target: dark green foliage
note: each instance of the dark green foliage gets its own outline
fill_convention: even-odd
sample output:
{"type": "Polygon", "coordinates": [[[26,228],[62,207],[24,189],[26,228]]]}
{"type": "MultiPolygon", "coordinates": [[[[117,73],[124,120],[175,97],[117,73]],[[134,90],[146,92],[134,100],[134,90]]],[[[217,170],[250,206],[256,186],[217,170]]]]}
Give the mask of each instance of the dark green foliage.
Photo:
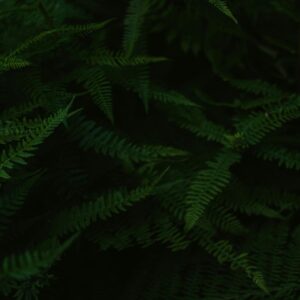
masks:
{"type": "Polygon", "coordinates": [[[0,2],[1,40],[0,69],[0,299],[35,300],[43,299],[218,300],[297,300],[300,294],[300,191],[299,187],[300,153],[299,133],[300,103],[300,53],[299,48],[300,4],[294,0],[177,0],[83,0],[12,0],[0,2]]]}

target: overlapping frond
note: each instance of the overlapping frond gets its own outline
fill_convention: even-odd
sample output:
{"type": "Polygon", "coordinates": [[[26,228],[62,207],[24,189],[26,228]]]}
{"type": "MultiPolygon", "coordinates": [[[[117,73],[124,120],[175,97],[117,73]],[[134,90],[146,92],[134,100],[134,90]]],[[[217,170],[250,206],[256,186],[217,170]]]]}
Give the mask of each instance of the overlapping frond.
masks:
{"type": "Polygon", "coordinates": [[[68,108],[60,110],[55,114],[45,119],[41,122],[36,130],[29,130],[29,132],[25,139],[18,142],[16,146],[9,146],[1,152],[0,159],[0,177],[8,179],[11,177],[6,171],[13,169],[17,165],[27,165],[26,159],[34,155],[33,153],[37,148],[55,129],[58,126],[67,118],[68,114],[68,108]]]}
{"type": "Polygon", "coordinates": [[[224,188],[229,183],[231,176],[230,168],[232,165],[240,160],[240,155],[236,153],[228,151],[223,151],[218,154],[214,160],[207,163],[208,167],[207,169],[201,170],[196,174],[191,183],[187,191],[185,200],[188,206],[185,218],[186,226],[187,229],[191,229],[197,223],[199,219],[203,214],[207,206],[224,188]]]}

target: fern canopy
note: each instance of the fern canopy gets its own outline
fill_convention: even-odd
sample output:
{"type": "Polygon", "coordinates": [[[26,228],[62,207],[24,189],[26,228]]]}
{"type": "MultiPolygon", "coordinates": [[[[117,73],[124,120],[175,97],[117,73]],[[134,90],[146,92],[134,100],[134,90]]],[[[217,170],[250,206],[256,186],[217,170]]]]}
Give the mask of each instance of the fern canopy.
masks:
{"type": "Polygon", "coordinates": [[[297,300],[300,294],[300,191],[299,186],[300,154],[299,150],[300,100],[299,1],[289,0],[200,0],[75,0],[0,1],[0,178],[0,299],[33,300],[67,299],[194,300],[297,300]]]}

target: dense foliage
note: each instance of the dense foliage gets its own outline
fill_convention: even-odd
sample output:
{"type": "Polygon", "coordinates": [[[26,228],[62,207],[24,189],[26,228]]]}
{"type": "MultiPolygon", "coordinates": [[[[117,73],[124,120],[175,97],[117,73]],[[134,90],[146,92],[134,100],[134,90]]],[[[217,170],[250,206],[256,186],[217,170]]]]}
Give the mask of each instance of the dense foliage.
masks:
{"type": "Polygon", "coordinates": [[[300,299],[300,229],[299,224],[300,194],[299,176],[300,164],[299,140],[300,96],[300,6],[297,0],[72,0],[1,0],[0,5],[1,38],[0,73],[0,289],[1,299],[73,299],[187,300],[300,299]]]}

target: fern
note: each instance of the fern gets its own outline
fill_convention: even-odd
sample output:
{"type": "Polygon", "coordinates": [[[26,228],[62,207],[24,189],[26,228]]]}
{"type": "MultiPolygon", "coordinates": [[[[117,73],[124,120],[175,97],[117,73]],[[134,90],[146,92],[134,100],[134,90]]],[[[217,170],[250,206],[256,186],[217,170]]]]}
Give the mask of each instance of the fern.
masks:
{"type": "Polygon", "coordinates": [[[186,225],[186,229],[191,229],[198,221],[203,214],[207,206],[222,190],[229,183],[231,175],[229,169],[231,165],[239,161],[240,157],[241,156],[236,153],[225,151],[220,153],[216,156],[215,160],[207,163],[209,169],[200,170],[195,176],[191,183],[186,195],[186,202],[188,206],[185,218],[186,225]]]}
{"type": "Polygon", "coordinates": [[[38,175],[35,175],[34,177],[27,179],[22,183],[16,186],[14,190],[4,193],[0,197],[0,239],[6,231],[8,224],[11,223],[13,217],[16,213],[23,205],[26,198],[32,186],[34,185],[38,178],[38,175]]]}
{"type": "Polygon", "coordinates": [[[1,120],[10,122],[11,121],[19,118],[35,110],[36,109],[46,106],[46,103],[48,99],[45,99],[45,97],[38,97],[31,100],[32,101],[27,101],[13,106],[1,112],[1,120]]]}
{"type": "Polygon", "coordinates": [[[297,1],[241,1],[211,0],[205,1],[129,0],[115,5],[118,1],[61,0],[0,1],[1,20],[0,99],[0,298],[22,300],[44,298],[67,299],[103,299],[158,300],[162,299],[245,300],[293,300],[299,298],[300,262],[300,228],[298,224],[300,205],[298,174],[299,170],[298,133],[300,110],[297,38],[299,17],[297,1]],[[89,285],[82,290],[82,278],[77,271],[79,267],[89,285]],[[53,287],[47,288],[53,273],[53,287]],[[64,285],[73,289],[60,289],[64,285]],[[73,250],[65,252],[70,245],[73,250]]]}
{"type": "Polygon", "coordinates": [[[88,227],[89,225],[98,220],[105,220],[114,214],[118,214],[124,211],[129,207],[151,195],[153,191],[153,186],[142,186],[128,192],[127,190],[115,190],[104,196],[102,196],[93,201],[88,202],[81,205],[62,212],[54,218],[54,229],[51,231],[57,234],[64,234],[76,231],[80,231],[88,227]]]}
{"type": "Polygon", "coordinates": [[[299,118],[300,115],[299,110],[299,106],[300,102],[297,96],[291,96],[288,102],[280,105],[276,106],[270,110],[265,112],[261,112],[253,113],[249,116],[242,119],[236,125],[238,133],[243,141],[244,147],[246,147],[257,144],[260,141],[269,133],[281,127],[289,121],[299,118]]]}
{"type": "Polygon", "coordinates": [[[45,31],[32,38],[31,38],[24,42],[18,47],[14,50],[9,53],[6,59],[10,59],[15,56],[26,50],[30,47],[44,39],[45,39],[49,36],[57,34],[72,34],[87,33],[102,29],[113,20],[108,20],[101,23],[97,23],[82,25],[66,25],[59,28],[52,29],[47,31],[45,31]]]}
{"type": "Polygon", "coordinates": [[[238,23],[237,19],[234,16],[231,11],[228,7],[225,1],[221,0],[208,0],[210,4],[212,4],[214,6],[224,14],[234,21],[236,23],[238,23]]]}
{"type": "Polygon", "coordinates": [[[229,208],[222,206],[218,201],[214,201],[217,203],[212,203],[214,204],[208,206],[207,211],[207,217],[210,222],[216,227],[221,230],[225,232],[229,232],[232,234],[239,235],[243,233],[247,233],[247,229],[241,222],[234,213],[234,212],[229,209],[229,208]]]}
{"type": "Polygon", "coordinates": [[[50,267],[74,241],[77,237],[77,235],[74,235],[63,243],[61,244],[55,239],[51,240],[47,248],[43,247],[40,249],[32,250],[28,250],[21,254],[16,255],[12,255],[3,259],[2,264],[0,271],[0,279],[8,277],[18,279],[25,279],[37,274],[42,270],[50,267]]]}
{"type": "Polygon", "coordinates": [[[125,27],[123,39],[123,48],[129,58],[133,54],[136,49],[138,41],[139,41],[145,16],[148,12],[151,6],[151,0],[130,0],[129,7],[128,6],[126,17],[124,21],[124,27],[125,27]]]}
{"type": "Polygon", "coordinates": [[[193,106],[197,107],[198,105],[189,99],[184,95],[179,93],[179,92],[172,90],[168,90],[161,88],[160,87],[151,85],[150,88],[150,97],[159,102],[167,104],[181,105],[186,106],[193,106]]]}
{"type": "Polygon", "coordinates": [[[0,121],[1,128],[0,126],[0,144],[5,144],[13,141],[17,141],[27,137],[31,133],[38,130],[40,125],[42,121],[42,119],[38,117],[39,118],[31,119],[27,119],[24,117],[21,119],[17,120],[11,119],[13,120],[7,120],[1,123],[0,121]]]}
{"type": "Polygon", "coordinates": [[[11,70],[24,68],[30,65],[30,62],[27,61],[20,58],[14,57],[9,57],[0,60],[0,71],[6,71],[11,70]]]}
{"type": "Polygon", "coordinates": [[[93,230],[88,236],[91,241],[97,244],[100,249],[105,250],[111,249],[122,250],[137,246],[145,248],[158,244],[165,244],[174,252],[186,249],[191,243],[178,227],[167,217],[160,215],[154,217],[142,224],[136,224],[124,225],[123,227],[116,229],[113,236],[105,232],[101,232],[93,230]]]}
{"type": "Polygon", "coordinates": [[[162,146],[144,145],[140,146],[132,143],[125,138],[121,137],[113,132],[96,125],[95,121],[87,120],[83,117],[79,117],[70,127],[71,135],[71,139],[78,140],[80,145],[84,150],[93,149],[98,153],[100,153],[126,161],[138,162],[143,161],[151,161],[166,157],[170,157],[183,156],[187,155],[187,152],[175,148],[162,146]]]}
{"type": "Polygon", "coordinates": [[[300,153],[297,151],[290,150],[284,147],[272,146],[265,146],[260,148],[259,148],[257,152],[258,157],[259,157],[265,160],[271,161],[275,161],[277,162],[279,166],[283,166],[289,169],[299,170],[300,168],[300,153]]]}
{"type": "Polygon", "coordinates": [[[203,119],[200,124],[190,124],[187,122],[180,122],[179,126],[184,129],[189,131],[193,133],[195,136],[207,139],[209,141],[214,141],[220,143],[224,145],[228,144],[228,138],[230,135],[226,129],[204,118],[203,119]]]}
{"type": "Polygon", "coordinates": [[[120,52],[114,53],[106,49],[101,49],[95,54],[93,54],[87,57],[87,62],[93,65],[108,66],[117,68],[122,67],[132,67],[149,64],[161,62],[163,62],[167,60],[167,58],[161,57],[154,57],[142,55],[138,55],[130,57],[127,56],[125,52],[120,52]]]}
{"type": "Polygon", "coordinates": [[[210,254],[217,258],[220,263],[222,264],[226,262],[230,262],[232,270],[240,269],[244,270],[249,278],[251,278],[254,283],[261,289],[266,293],[269,294],[269,291],[266,285],[266,283],[262,273],[260,271],[259,272],[255,266],[251,265],[250,261],[248,257],[248,253],[243,253],[239,254],[235,252],[232,245],[226,240],[222,240],[214,242],[207,233],[203,232],[201,236],[198,241],[200,245],[206,249],[210,254]]]}
{"type": "Polygon", "coordinates": [[[231,79],[227,79],[231,85],[238,89],[248,93],[251,93],[255,95],[261,95],[267,97],[271,97],[279,99],[283,97],[285,93],[281,91],[276,85],[272,84],[269,83],[262,80],[251,80],[231,79]]]}
{"type": "Polygon", "coordinates": [[[113,115],[112,94],[110,82],[106,78],[105,74],[101,69],[97,68],[93,68],[81,71],[81,75],[78,79],[79,82],[83,82],[86,89],[87,89],[96,105],[100,108],[110,121],[113,123],[114,119],[113,115]]]}
{"type": "Polygon", "coordinates": [[[14,168],[16,164],[25,165],[26,163],[25,159],[26,159],[34,155],[32,152],[36,150],[38,145],[40,145],[54,130],[59,124],[65,120],[68,114],[68,108],[63,110],[59,110],[57,113],[42,121],[39,128],[36,132],[30,132],[26,138],[18,143],[15,147],[10,146],[5,150],[2,151],[0,158],[0,177],[7,179],[11,176],[6,171],[14,168]]]}

